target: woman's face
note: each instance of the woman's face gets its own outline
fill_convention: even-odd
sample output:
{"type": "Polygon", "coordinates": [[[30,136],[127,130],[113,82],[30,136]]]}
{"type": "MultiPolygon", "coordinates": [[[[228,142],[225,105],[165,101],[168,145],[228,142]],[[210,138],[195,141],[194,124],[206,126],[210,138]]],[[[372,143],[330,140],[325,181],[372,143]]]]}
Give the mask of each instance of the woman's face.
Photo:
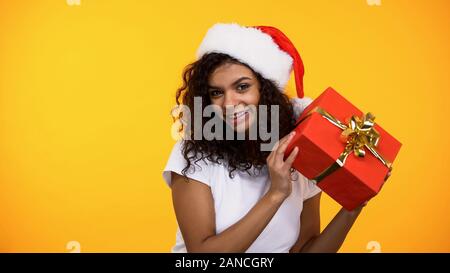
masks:
{"type": "Polygon", "coordinates": [[[220,66],[210,75],[208,84],[209,88],[208,92],[212,104],[221,108],[225,121],[230,125],[238,132],[245,132],[256,119],[256,115],[255,111],[260,98],[260,86],[258,81],[252,70],[242,64],[229,63],[220,66]]]}

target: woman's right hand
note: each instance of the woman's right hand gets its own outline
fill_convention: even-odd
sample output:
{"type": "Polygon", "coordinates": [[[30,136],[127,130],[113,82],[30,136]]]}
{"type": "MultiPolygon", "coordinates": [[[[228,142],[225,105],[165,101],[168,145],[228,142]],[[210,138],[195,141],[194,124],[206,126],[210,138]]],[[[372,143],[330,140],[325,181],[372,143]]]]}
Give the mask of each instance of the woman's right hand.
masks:
{"type": "Polygon", "coordinates": [[[280,140],[274,147],[272,151],[269,155],[266,160],[270,177],[271,183],[269,193],[280,196],[283,200],[289,196],[292,190],[291,173],[291,167],[298,153],[298,147],[295,147],[285,161],[284,156],[285,151],[289,144],[295,134],[295,130],[289,134],[280,140]]]}

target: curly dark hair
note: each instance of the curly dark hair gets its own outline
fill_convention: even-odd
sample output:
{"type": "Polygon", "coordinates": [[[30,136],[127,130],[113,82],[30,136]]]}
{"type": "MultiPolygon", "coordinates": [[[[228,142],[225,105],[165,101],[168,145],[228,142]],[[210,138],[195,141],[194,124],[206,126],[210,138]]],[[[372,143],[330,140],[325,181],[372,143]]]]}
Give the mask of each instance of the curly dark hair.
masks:
{"type": "MultiPolygon", "coordinates": [[[[176,100],[177,106],[183,105],[188,107],[192,114],[194,111],[194,97],[202,97],[202,112],[206,105],[210,105],[211,101],[208,91],[208,80],[211,74],[220,66],[229,63],[241,64],[247,67],[253,72],[260,84],[260,98],[259,105],[267,105],[268,113],[268,132],[272,129],[270,128],[271,120],[270,105],[279,105],[279,137],[282,138],[295,128],[295,119],[293,113],[293,107],[289,100],[289,97],[280,91],[274,83],[274,82],[263,77],[249,66],[226,54],[213,52],[204,55],[196,61],[186,66],[182,74],[183,84],[176,92],[176,100]]],[[[193,135],[190,131],[191,137],[183,140],[182,153],[187,162],[187,165],[182,172],[184,176],[193,164],[199,165],[196,163],[202,159],[207,165],[208,163],[205,159],[218,164],[226,163],[229,173],[230,178],[234,177],[234,171],[238,170],[245,171],[251,175],[249,171],[253,166],[255,170],[261,170],[266,164],[266,159],[271,151],[261,151],[260,146],[263,143],[268,143],[268,141],[262,141],[258,136],[256,140],[247,139],[243,140],[219,140],[215,139],[211,140],[194,140],[193,135]]],[[[206,117],[202,117],[202,126],[213,117],[206,117]]],[[[182,112],[173,116],[175,120],[182,118],[182,112]]],[[[193,115],[191,115],[190,124],[194,124],[193,115]]],[[[181,127],[180,132],[184,129],[181,127]]]]}

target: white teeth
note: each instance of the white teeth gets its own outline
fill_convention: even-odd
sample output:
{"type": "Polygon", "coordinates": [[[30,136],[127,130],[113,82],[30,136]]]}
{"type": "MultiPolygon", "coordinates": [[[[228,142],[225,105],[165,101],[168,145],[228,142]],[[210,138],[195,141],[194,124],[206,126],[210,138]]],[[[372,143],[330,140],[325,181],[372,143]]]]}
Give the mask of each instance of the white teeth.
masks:
{"type": "Polygon", "coordinates": [[[248,110],[244,110],[244,111],[239,112],[231,114],[232,115],[227,115],[227,117],[233,119],[243,117],[247,112],[248,114],[248,110]]]}
{"type": "Polygon", "coordinates": [[[235,114],[235,118],[239,118],[245,115],[246,113],[246,111],[241,111],[243,112],[238,112],[240,113],[235,114]]]}

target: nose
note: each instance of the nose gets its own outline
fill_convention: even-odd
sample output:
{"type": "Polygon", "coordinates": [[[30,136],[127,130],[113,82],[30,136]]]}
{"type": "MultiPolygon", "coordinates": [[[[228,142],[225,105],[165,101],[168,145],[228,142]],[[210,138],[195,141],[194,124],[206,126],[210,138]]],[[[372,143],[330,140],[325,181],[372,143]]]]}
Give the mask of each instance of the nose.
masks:
{"type": "Polygon", "coordinates": [[[227,90],[226,92],[225,90],[224,97],[223,106],[224,108],[228,107],[237,106],[240,102],[238,94],[235,93],[235,92],[227,90]]]}

